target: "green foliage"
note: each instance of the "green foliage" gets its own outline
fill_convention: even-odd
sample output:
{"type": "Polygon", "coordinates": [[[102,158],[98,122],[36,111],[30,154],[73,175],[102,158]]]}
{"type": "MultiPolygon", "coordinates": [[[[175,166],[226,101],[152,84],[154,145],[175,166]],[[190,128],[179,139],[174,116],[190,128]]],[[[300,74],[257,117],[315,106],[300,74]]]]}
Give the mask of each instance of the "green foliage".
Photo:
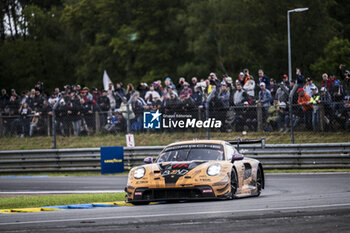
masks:
{"type": "Polygon", "coordinates": [[[139,0],[55,0],[49,1],[27,0],[1,2],[0,29],[0,86],[7,88],[16,87],[20,90],[29,89],[39,80],[44,82],[48,91],[68,83],[90,86],[102,87],[102,71],[107,70],[113,82],[121,81],[128,83],[149,82],[169,76],[176,80],[179,76],[206,78],[209,72],[215,71],[220,75],[226,73],[235,78],[238,72],[247,67],[255,77],[259,68],[263,68],[268,76],[279,79],[287,70],[287,10],[302,7],[309,7],[308,11],[300,13],[291,13],[292,68],[299,67],[306,76],[318,76],[320,72],[335,71],[335,63],[348,63],[346,52],[340,51],[333,38],[337,37],[341,46],[347,46],[342,38],[348,38],[350,25],[348,14],[349,5],[343,0],[317,0],[313,1],[293,0],[282,1],[266,0],[176,0],[172,1],[156,0],[143,1],[139,0]],[[12,27],[5,32],[4,25],[9,14],[13,21],[12,27]],[[325,46],[337,49],[330,58],[325,46]]]}
{"type": "MultiPolygon", "coordinates": [[[[331,72],[335,70],[339,67],[340,64],[345,64],[350,65],[350,41],[347,39],[340,39],[336,37],[334,37],[328,44],[325,48],[324,51],[325,56],[322,56],[324,57],[318,59],[311,67],[314,72],[319,75],[320,77],[322,73],[327,72],[331,72]]],[[[348,67],[345,68],[348,69],[348,67]]]]}

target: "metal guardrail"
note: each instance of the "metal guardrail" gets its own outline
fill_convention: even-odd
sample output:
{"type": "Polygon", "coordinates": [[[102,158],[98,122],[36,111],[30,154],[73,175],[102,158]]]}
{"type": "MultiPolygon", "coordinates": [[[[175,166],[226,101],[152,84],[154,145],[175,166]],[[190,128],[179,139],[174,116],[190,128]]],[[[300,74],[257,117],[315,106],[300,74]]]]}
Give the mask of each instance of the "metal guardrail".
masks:
{"type": "MultiPolygon", "coordinates": [[[[264,148],[259,145],[241,145],[240,149],[243,154],[251,158],[255,158],[261,161],[265,169],[280,169],[313,168],[317,169],[328,168],[350,168],[350,143],[330,143],[328,144],[266,144],[264,148]]],[[[71,172],[100,171],[100,148],[83,148],[81,149],[63,149],[35,150],[25,151],[21,150],[15,151],[0,151],[0,174],[21,173],[46,172],[71,172]]],[[[125,169],[128,170],[132,167],[143,164],[143,159],[148,156],[157,156],[164,146],[154,146],[150,147],[124,148],[125,169]]]]}

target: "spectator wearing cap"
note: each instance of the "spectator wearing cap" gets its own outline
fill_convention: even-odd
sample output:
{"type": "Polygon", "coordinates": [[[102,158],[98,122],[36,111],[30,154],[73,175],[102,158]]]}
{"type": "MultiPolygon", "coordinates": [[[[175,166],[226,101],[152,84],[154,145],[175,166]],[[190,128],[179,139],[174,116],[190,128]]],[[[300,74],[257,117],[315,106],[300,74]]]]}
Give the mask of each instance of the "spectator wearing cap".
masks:
{"type": "Polygon", "coordinates": [[[194,111],[195,107],[194,101],[191,97],[192,93],[192,89],[190,88],[189,87],[189,83],[186,82],[183,84],[183,88],[180,93],[180,111],[185,114],[190,115],[194,115],[194,111]]]}
{"type": "Polygon", "coordinates": [[[280,103],[285,102],[286,104],[289,100],[289,96],[290,84],[288,80],[288,76],[287,75],[283,75],[283,80],[279,85],[275,95],[275,99],[277,99],[280,103]]]}
{"type": "Polygon", "coordinates": [[[262,82],[265,83],[265,86],[267,90],[270,90],[270,79],[265,75],[263,70],[261,69],[258,70],[258,74],[259,80],[258,78],[259,88],[260,86],[260,85],[262,82]]]}
{"type": "Polygon", "coordinates": [[[245,79],[245,83],[243,87],[243,90],[252,98],[254,98],[255,94],[255,82],[252,76],[248,74],[245,79]]]}
{"type": "Polygon", "coordinates": [[[263,106],[265,110],[265,115],[263,116],[267,117],[267,113],[268,109],[271,105],[271,102],[272,96],[270,92],[266,87],[266,83],[265,82],[261,82],[260,85],[260,89],[258,97],[258,103],[259,103],[263,106]]]}
{"type": "Polygon", "coordinates": [[[316,86],[312,87],[311,88],[312,94],[310,97],[310,103],[313,104],[312,124],[313,130],[316,131],[319,129],[320,119],[319,107],[320,101],[320,96],[318,90],[316,86]]]}
{"type": "Polygon", "coordinates": [[[240,83],[242,87],[243,87],[245,83],[245,79],[243,71],[242,73],[241,71],[238,75],[238,79],[237,79],[240,83]]]}
{"type": "Polygon", "coordinates": [[[92,90],[92,94],[93,98],[92,99],[96,102],[98,102],[100,95],[101,97],[101,92],[95,87],[93,87],[92,90]]]}
{"type": "Polygon", "coordinates": [[[280,83],[289,89],[290,87],[290,83],[288,77],[288,75],[284,74],[282,77],[282,82],[280,83]]]}
{"type": "Polygon", "coordinates": [[[227,89],[227,85],[226,82],[222,81],[220,89],[218,96],[218,98],[222,101],[223,105],[223,107],[227,109],[229,107],[230,97],[230,93],[227,89]]]}
{"type": "Polygon", "coordinates": [[[193,89],[189,88],[189,83],[185,82],[183,84],[183,88],[180,92],[180,101],[182,101],[186,98],[189,98],[192,94],[192,90],[193,89]]]}
{"type": "Polygon", "coordinates": [[[163,95],[163,87],[161,81],[162,80],[156,80],[158,81],[154,81],[152,85],[154,86],[154,90],[158,92],[159,96],[162,97],[163,95]]]}
{"type": "Polygon", "coordinates": [[[82,91],[81,92],[82,97],[84,98],[85,102],[89,102],[87,101],[92,102],[93,100],[93,96],[89,91],[91,90],[87,87],[84,87],[82,91]]]}
{"type": "Polygon", "coordinates": [[[311,97],[313,93],[312,91],[313,90],[311,89],[316,87],[317,90],[317,86],[315,84],[314,85],[312,80],[309,76],[306,80],[306,83],[303,88],[306,93],[311,97]]]}
{"type": "Polygon", "coordinates": [[[164,90],[168,91],[168,88],[171,88],[173,92],[175,92],[177,96],[177,91],[175,86],[172,81],[170,77],[167,77],[164,82],[165,86],[164,85],[164,90]]]}
{"type": "Polygon", "coordinates": [[[33,104],[34,108],[33,106],[33,110],[37,112],[38,111],[41,109],[43,102],[45,99],[42,95],[39,89],[36,88],[35,90],[35,94],[33,104]]]}
{"type": "Polygon", "coordinates": [[[125,121],[126,121],[121,112],[120,109],[115,109],[110,121],[104,128],[107,132],[115,134],[120,132],[124,132],[125,130],[125,121]]]}
{"type": "Polygon", "coordinates": [[[279,131],[281,132],[283,131],[288,132],[289,130],[289,112],[287,106],[285,102],[281,102],[279,105],[278,115],[276,120],[278,125],[279,131]]]}
{"type": "Polygon", "coordinates": [[[39,90],[39,91],[43,96],[44,92],[44,83],[40,81],[38,81],[35,86],[35,89],[38,90],[39,90]]]}
{"type": "Polygon", "coordinates": [[[275,99],[274,98],[273,103],[268,109],[268,116],[266,120],[267,124],[266,128],[263,130],[268,131],[272,131],[276,129],[277,127],[277,119],[279,112],[279,103],[277,99],[275,99]]]}
{"type": "Polygon", "coordinates": [[[296,85],[297,83],[299,87],[302,87],[305,83],[305,78],[302,74],[300,69],[298,68],[296,68],[296,85]]]}
{"type": "Polygon", "coordinates": [[[310,97],[304,90],[303,88],[299,88],[297,92],[299,97],[298,100],[298,105],[300,105],[303,111],[304,115],[304,122],[307,129],[311,130],[312,128],[312,117],[313,107],[312,103],[310,103],[311,98],[310,97]]]}
{"type": "Polygon", "coordinates": [[[65,91],[66,93],[71,91],[71,86],[68,84],[64,86],[65,91]]]}
{"type": "Polygon", "coordinates": [[[30,92],[28,91],[22,91],[20,104],[22,104],[26,102],[27,102],[28,97],[30,92]]]}

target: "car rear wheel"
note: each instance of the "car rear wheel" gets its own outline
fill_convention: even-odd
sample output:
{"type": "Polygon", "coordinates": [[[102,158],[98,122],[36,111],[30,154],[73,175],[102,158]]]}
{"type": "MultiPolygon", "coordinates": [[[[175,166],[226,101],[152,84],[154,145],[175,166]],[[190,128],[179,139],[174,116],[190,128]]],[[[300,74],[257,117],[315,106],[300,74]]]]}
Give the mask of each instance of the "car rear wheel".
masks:
{"type": "Polygon", "coordinates": [[[257,185],[257,195],[258,197],[261,193],[261,192],[263,185],[263,178],[262,171],[260,167],[260,165],[257,170],[256,187],[257,185]]]}
{"type": "Polygon", "coordinates": [[[234,199],[235,197],[235,195],[237,191],[238,185],[238,181],[237,174],[235,170],[236,169],[232,169],[231,174],[231,179],[230,183],[231,187],[231,199],[234,199]]]}

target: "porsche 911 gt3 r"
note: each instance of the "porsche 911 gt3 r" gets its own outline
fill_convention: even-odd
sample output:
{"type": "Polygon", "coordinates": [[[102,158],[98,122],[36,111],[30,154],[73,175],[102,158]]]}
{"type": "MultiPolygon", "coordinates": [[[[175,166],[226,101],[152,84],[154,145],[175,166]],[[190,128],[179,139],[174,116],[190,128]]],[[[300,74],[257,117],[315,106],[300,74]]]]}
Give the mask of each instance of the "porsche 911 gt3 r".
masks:
{"type": "Polygon", "coordinates": [[[233,145],[226,141],[212,140],[196,140],[190,141],[176,142],[165,147],[159,155],[155,163],[151,157],[145,159],[146,165],[135,167],[129,172],[127,187],[124,189],[127,193],[127,202],[135,204],[146,204],[152,201],[188,200],[211,199],[232,199],[238,197],[255,196],[259,196],[264,186],[264,174],[262,164],[257,160],[245,157],[237,151],[233,145]]]}

